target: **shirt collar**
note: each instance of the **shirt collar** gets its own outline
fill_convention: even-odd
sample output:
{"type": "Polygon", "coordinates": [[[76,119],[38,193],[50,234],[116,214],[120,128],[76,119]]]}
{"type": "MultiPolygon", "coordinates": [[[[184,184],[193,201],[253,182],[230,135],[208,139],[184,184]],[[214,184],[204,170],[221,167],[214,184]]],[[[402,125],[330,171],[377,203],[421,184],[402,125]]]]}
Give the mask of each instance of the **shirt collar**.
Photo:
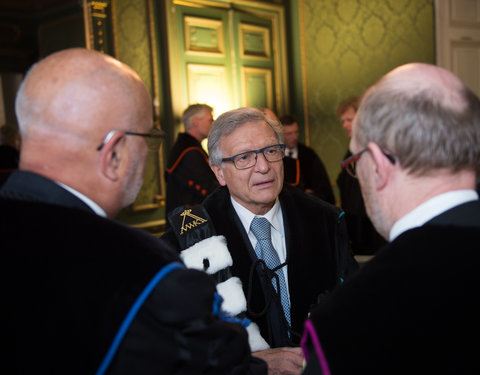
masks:
{"type": "Polygon", "coordinates": [[[298,146],[293,148],[289,149],[291,148],[286,148],[286,149],[285,153],[288,157],[290,153],[292,154],[291,157],[296,158],[297,158],[298,154],[298,146]]]}
{"type": "Polygon", "coordinates": [[[441,194],[428,200],[411,211],[398,220],[392,227],[390,233],[390,241],[392,241],[405,231],[421,226],[435,217],[448,210],[461,204],[478,199],[479,197],[476,191],[472,190],[457,190],[441,194]]]}
{"type": "Polygon", "coordinates": [[[55,182],[59,185],[81,200],[87,205],[98,215],[103,217],[107,217],[106,213],[99,205],[89,198],[81,193],[70,187],[62,183],[58,182],[55,182]]]}
{"type": "Polygon", "coordinates": [[[250,227],[252,220],[256,217],[264,217],[268,220],[275,230],[281,231],[281,225],[279,217],[280,205],[278,197],[273,207],[264,215],[256,215],[247,209],[230,197],[233,206],[239,217],[241,222],[245,229],[247,233],[250,231],[250,227]]]}

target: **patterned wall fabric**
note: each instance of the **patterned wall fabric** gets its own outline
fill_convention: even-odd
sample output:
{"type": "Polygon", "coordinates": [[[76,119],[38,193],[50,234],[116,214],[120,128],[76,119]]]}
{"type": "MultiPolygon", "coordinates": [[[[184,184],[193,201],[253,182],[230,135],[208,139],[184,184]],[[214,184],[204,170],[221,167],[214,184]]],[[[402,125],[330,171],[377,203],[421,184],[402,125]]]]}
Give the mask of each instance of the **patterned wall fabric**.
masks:
{"type": "MultiPolygon", "coordinates": [[[[331,181],[334,182],[340,169],[339,164],[347,149],[349,141],[334,113],[338,104],[347,97],[360,94],[384,74],[399,65],[414,61],[435,63],[434,0],[428,0],[284,0],[284,4],[290,1],[294,4],[299,4],[301,17],[300,26],[303,37],[304,60],[302,68],[305,75],[306,104],[308,108],[307,119],[309,138],[306,142],[315,149],[326,165],[331,181]]],[[[152,71],[149,33],[148,0],[112,0],[116,29],[116,56],[138,72],[152,93],[152,71]]],[[[163,208],[150,211],[132,212],[121,219],[129,222],[144,222],[164,218],[163,208]]],[[[140,195],[140,203],[152,193],[147,187],[140,195]]],[[[156,11],[163,11],[161,6],[156,11]]]]}
{"type": "Polygon", "coordinates": [[[150,45],[148,30],[149,24],[146,7],[147,7],[146,1],[130,0],[115,0],[115,14],[118,32],[117,41],[117,57],[135,70],[141,77],[149,89],[152,94],[151,83],[150,45]]]}
{"type": "MultiPolygon", "coordinates": [[[[148,0],[114,0],[112,9],[116,25],[116,52],[117,58],[134,69],[143,80],[153,98],[154,97],[152,63],[152,54],[150,42],[150,26],[148,0]]],[[[164,207],[157,204],[156,198],[161,192],[161,180],[163,176],[163,171],[159,165],[158,155],[149,152],[149,159],[145,173],[142,187],[133,205],[124,210],[118,215],[117,219],[128,224],[149,223],[156,223],[156,221],[164,218],[164,207]]],[[[152,226],[151,231],[155,232],[156,228],[152,226]]]]}
{"type": "Polygon", "coordinates": [[[339,164],[347,149],[349,141],[334,113],[338,104],[347,97],[360,94],[384,74],[397,66],[410,62],[435,63],[434,8],[433,0],[302,0],[302,5],[305,58],[304,65],[306,80],[309,131],[310,135],[309,143],[318,153],[326,165],[331,181],[335,181],[340,169],[339,164]]]}

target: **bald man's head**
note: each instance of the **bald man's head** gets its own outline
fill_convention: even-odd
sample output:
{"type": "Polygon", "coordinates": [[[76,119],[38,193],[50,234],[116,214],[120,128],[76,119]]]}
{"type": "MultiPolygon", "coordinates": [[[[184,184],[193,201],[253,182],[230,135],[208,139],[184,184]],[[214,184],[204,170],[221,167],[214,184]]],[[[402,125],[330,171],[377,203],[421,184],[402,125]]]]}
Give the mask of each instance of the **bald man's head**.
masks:
{"type": "Polygon", "coordinates": [[[365,93],[355,119],[352,142],[358,147],[362,148],[372,141],[396,157],[402,167],[414,174],[436,173],[436,170],[446,168],[455,171],[466,169],[475,170],[480,163],[480,101],[462,81],[450,72],[437,66],[419,63],[413,63],[398,67],[386,75],[365,93]]]}
{"type": "Polygon", "coordinates": [[[18,93],[16,101],[16,110],[21,132],[27,137],[31,132],[38,133],[46,132],[69,133],[83,137],[101,133],[109,130],[109,120],[118,117],[117,124],[126,128],[133,117],[137,114],[135,110],[141,100],[149,96],[140,78],[131,68],[109,56],[97,52],[79,48],[60,51],[49,56],[32,67],[25,79],[18,93]],[[115,111],[126,109],[122,115],[115,116],[115,111]],[[133,90],[138,92],[140,97],[130,95],[133,90]]]}
{"type": "Polygon", "coordinates": [[[77,48],[57,52],[40,61],[30,69],[18,92],[16,100],[16,111],[22,138],[22,148],[20,158],[20,169],[32,171],[69,186],[96,201],[111,216],[134,199],[141,185],[148,150],[144,137],[127,136],[124,132],[148,133],[152,127],[152,108],[149,94],[139,75],[126,65],[111,57],[92,50],[77,48]]]}

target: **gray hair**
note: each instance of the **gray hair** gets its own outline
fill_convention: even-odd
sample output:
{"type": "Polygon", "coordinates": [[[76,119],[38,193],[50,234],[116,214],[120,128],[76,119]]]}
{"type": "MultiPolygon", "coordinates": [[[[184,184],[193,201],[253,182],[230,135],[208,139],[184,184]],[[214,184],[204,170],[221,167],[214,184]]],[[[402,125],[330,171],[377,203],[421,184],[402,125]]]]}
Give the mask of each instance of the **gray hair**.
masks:
{"type": "Polygon", "coordinates": [[[229,135],[238,128],[249,122],[263,122],[270,126],[275,133],[277,139],[280,144],[283,143],[283,130],[281,124],[276,120],[266,117],[262,111],[256,108],[247,107],[240,108],[228,111],[220,115],[215,121],[210,131],[208,138],[208,147],[210,164],[213,165],[220,166],[223,158],[223,152],[220,147],[220,143],[222,138],[229,135]]]}
{"type": "Polygon", "coordinates": [[[186,130],[190,129],[192,122],[193,117],[202,118],[208,113],[209,113],[213,112],[213,108],[206,104],[200,104],[202,103],[198,104],[193,104],[188,107],[183,113],[182,117],[182,121],[186,130]]]}
{"type": "Polygon", "coordinates": [[[454,172],[462,170],[474,170],[478,173],[480,165],[480,102],[477,96],[456,77],[442,69],[424,64],[412,64],[413,77],[401,73],[387,75],[367,91],[362,100],[355,118],[354,137],[360,147],[365,147],[369,142],[373,142],[396,158],[402,167],[415,175],[427,174],[441,168],[446,168],[454,172]],[[430,77],[419,76],[422,71],[429,73],[430,77]]]}

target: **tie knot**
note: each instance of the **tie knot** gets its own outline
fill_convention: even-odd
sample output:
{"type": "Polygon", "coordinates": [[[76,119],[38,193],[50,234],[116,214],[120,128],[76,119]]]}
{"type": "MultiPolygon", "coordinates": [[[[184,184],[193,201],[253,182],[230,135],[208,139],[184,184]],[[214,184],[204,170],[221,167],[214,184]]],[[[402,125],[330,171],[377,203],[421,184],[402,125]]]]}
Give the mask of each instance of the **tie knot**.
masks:
{"type": "Polygon", "coordinates": [[[251,225],[251,230],[257,239],[258,241],[267,239],[270,240],[270,234],[271,234],[269,221],[265,218],[255,217],[252,222],[251,225]]]}

